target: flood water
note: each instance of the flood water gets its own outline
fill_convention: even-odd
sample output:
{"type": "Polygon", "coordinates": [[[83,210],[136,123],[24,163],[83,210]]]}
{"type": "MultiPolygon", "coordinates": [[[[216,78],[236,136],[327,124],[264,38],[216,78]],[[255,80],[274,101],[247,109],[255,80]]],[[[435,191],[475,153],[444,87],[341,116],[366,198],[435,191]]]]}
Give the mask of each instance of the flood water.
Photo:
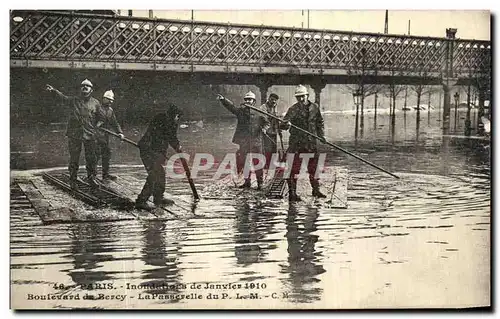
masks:
{"type": "MultiPolygon", "coordinates": [[[[213,211],[210,218],[185,218],[164,222],[135,221],[44,225],[31,208],[11,210],[11,278],[14,307],[55,308],[276,308],[385,308],[490,306],[490,149],[478,140],[463,138],[463,119],[459,120],[455,133],[452,120],[450,137],[442,138],[441,114],[422,112],[421,132],[416,137],[414,112],[406,114],[406,128],[404,113],[397,113],[395,134],[390,134],[389,117],[385,114],[379,115],[375,127],[372,113],[365,116],[363,136],[354,142],[354,116],[350,114],[325,114],[326,136],[328,140],[400,176],[398,180],[337,151],[328,150],[327,164],[345,166],[349,171],[348,208],[332,210],[284,202],[227,201],[225,206],[211,206],[209,201],[201,201],[198,210],[213,211]],[[30,295],[80,296],[101,294],[125,299],[82,300],[28,300],[30,295]],[[107,290],[90,290],[89,285],[102,284],[107,290]],[[156,283],[156,289],[131,288],[156,283]],[[241,285],[215,289],[216,284],[241,285]],[[236,299],[245,296],[259,299],[236,299]]],[[[65,123],[48,125],[11,127],[11,168],[17,170],[66,166],[68,157],[64,136],[65,123]]],[[[234,120],[222,120],[218,122],[204,123],[202,128],[190,123],[178,132],[185,151],[192,152],[210,152],[218,159],[237,148],[230,142],[234,128],[234,120]]],[[[138,151],[130,145],[113,140],[112,165],[141,165],[138,151]]],[[[124,126],[126,136],[137,142],[145,128],[124,126]]],[[[175,182],[168,181],[167,191],[175,182]]],[[[182,192],[190,194],[189,187],[182,192]]]]}

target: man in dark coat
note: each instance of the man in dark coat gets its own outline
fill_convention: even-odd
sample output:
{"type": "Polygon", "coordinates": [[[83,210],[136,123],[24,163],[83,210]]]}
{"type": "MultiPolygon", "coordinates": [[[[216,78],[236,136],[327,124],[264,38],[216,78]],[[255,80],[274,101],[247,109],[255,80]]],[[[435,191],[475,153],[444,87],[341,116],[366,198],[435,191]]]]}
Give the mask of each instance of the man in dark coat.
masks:
{"type": "MultiPolygon", "coordinates": [[[[268,135],[263,137],[263,151],[265,155],[266,159],[266,163],[265,168],[269,168],[272,157],[273,154],[277,153],[277,142],[278,144],[277,136],[281,134],[280,125],[278,120],[273,118],[268,118],[270,126],[266,133],[268,135]]],[[[266,103],[261,106],[261,109],[266,112],[275,116],[277,116],[277,112],[276,108],[279,97],[276,93],[271,93],[266,103]]]]}
{"type": "MultiPolygon", "coordinates": [[[[104,93],[103,97],[103,101],[100,110],[100,119],[98,123],[97,122],[97,127],[101,127],[109,130],[117,132],[123,141],[124,136],[123,132],[117,120],[113,109],[111,106],[114,101],[114,94],[110,89],[104,93]]],[[[109,135],[105,132],[100,131],[98,135],[98,144],[99,154],[102,160],[102,180],[116,180],[116,176],[109,174],[110,161],[111,155],[111,150],[109,144],[109,135]]]]}
{"type": "Polygon", "coordinates": [[[148,173],[146,182],[136,201],[136,208],[150,210],[154,208],[148,205],[147,201],[152,194],[153,196],[153,201],[156,206],[174,203],[172,201],[164,198],[165,185],[166,181],[166,174],[163,166],[166,161],[168,147],[170,146],[177,152],[181,152],[181,148],[180,143],[177,137],[178,122],[182,113],[174,104],[169,105],[166,113],[160,113],[154,116],[149,125],[146,132],[141,139],[138,144],[142,161],[148,173]]]}
{"type": "MultiPolygon", "coordinates": [[[[236,154],[237,166],[238,173],[242,172],[246,162],[248,153],[257,153],[262,154],[262,140],[264,132],[269,128],[269,122],[267,118],[259,113],[251,110],[249,106],[254,106],[256,102],[255,94],[250,91],[244,97],[244,102],[240,107],[236,107],[230,100],[219,94],[217,98],[222,104],[227,109],[236,116],[238,120],[236,129],[233,137],[232,142],[240,146],[236,154]]],[[[259,191],[263,183],[263,170],[258,168],[255,172],[259,191]]],[[[239,188],[251,188],[251,180],[250,175],[245,176],[245,182],[239,188]]],[[[258,160],[254,158],[253,165],[258,165],[258,160]]]]}
{"type": "Polygon", "coordinates": [[[46,84],[46,90],[50,92],[55,92],[64,102],[70,106],[71,110],[67,126],[66,136],[68,137],[68,144],[70,156],[69,166],[70,184],[71,188],[76,188],[77,178],[77,174],[79,167],[79,160],[83,143],[85,153],[85,157],[88,183],[92,186],[96,186],[97,162],[96,125],[99,118],[99,114],[100,102],[90,95],[93,91],[93,84],[86,78],[81,84],[79,96],[67,96],[62,93],[50,85],[46,84]]]}
{"type": "Polygon", "coordinates": [[[300,85],[296,88],[295,95],[297,102],[289,108],[283,119],[287,123],[281,127],[290,130],[289,145],[287,152],[295,154],[290,177],[288,180],[289,194],[289,201],[301,201],[301,199],[296,193],[297,178],[294,176],[300,172],[301,162],[300,154],[305,153],[314,153],[314,158],[310,159],[307,168],[313,196],[322,198],[327,197],[319,191],[319,181],[315,176],[319,155],[317,151],[317,140],[295,128],[290,126],[290,123],[319,137],[324,141],[324,122],[318,105],[308,100],[309,95],[307,90],[304,86],[300,85]]]}

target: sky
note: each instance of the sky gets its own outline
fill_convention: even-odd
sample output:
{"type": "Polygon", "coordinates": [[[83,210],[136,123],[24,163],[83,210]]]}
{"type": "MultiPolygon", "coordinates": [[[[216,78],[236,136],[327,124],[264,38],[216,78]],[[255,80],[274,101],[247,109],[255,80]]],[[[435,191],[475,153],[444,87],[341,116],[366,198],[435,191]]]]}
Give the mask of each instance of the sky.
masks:
{"type": "MultiPolygon", "coordinates": [[[[261,24],[273,26],[302,27],[318,29],[323,29],[347,31],[384,33],[385,10],[227,10],[216,11],[212,10],[193,10],[194,19],[200,21],[210,21],[226,23],[261,24]]],[[[408,34],[408,24],[410,20],[410,34],[421,36],[445,37],[447,28],[458,28],[456,38],[483,40],[490,40],[490,19],[491,13],[487,10],[388,10],[388,30],[390,34],[408,34]]],[[[191,10],[168,10],[152,9],[154,16],[158,18],[191,20],[191,10]]],[[[133,16],[148,17],[148,10],[133,10],[133,16]]],[[[121,15],[127,15],[128,9],[121,9],[121,15]]]]}

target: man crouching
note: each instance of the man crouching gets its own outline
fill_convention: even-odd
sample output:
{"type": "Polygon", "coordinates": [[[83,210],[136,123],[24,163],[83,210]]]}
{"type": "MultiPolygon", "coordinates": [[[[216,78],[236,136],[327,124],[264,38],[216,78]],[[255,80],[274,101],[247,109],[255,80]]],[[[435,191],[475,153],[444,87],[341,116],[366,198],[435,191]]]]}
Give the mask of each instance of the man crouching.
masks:
{"type": "Polygon", "coordinates": [[[153,201],[156,206],[171,204],[174,202],[163,197],[165,189],[166,179],[165,168],[162,166],[166,163],[167,152],[169,145],[178,152],[182,150],[177,136],[178,122],[182,112],[174,105],[169,105],[166,113],[159,113],[152,119],[144,135],[138,143],[141,159],[148,173],[147,179],[140,194],[138,196],[135,206],[136,208],[150,210],[154,208],[147,203],[150,196],[153,195],[153,201]]]}

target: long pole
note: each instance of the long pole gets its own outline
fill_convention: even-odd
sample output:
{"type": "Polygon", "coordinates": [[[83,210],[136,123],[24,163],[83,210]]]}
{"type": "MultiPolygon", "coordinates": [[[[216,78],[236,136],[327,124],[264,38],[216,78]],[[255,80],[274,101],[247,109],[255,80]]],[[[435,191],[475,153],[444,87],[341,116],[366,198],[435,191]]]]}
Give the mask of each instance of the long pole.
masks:
{"type": "MultiPolygon", "coordinates": [[[[104,128],[100,127],[99,128],[99,129],[107,133],[116,137],[120,138],[118,134],[114,132],[104,128]]],[[[136,147],[138,147],[138,144],[135,142],[129,139],[124,137],[123,140],[124,141],[136,147]]]]}
{"type": "MultiPolygon", "coordinates": [[[[191,173],[186,161],[184,158],[180,158],[184,169],[186,173],[186,176],[188,180],[190,187],[193,193],[194,198],[197,200],[201,199],[200,198],[197,191],[194,183],[191,177],[191,173]]],[[[100,127],[98,128],[109,134],[119,138],[119,135],[116,133],[107,129],[100,127]]],[[[125,138],[122,140],[136,147],[138,147],[137,143],[129,139],[125,138]]]]}
{"type": "MultiPolygon", "coordinates": [[[[316,135],[313,134],[308,131],[294,125],[290,123],[290,126],[310,136],[315,138],[323,143],[335,148],[347,154],[352,156],[361,161],[390,175],[394,177],[399,179],[400,177],[364,159],[355,154],[352,153],[336,145],[322,139],[316,135]]],[[[275,119],[283,123],[287,123],[287,122],[267,112],[253,106],[248,106],[252,109],[271,118],[275,119]]]]}

